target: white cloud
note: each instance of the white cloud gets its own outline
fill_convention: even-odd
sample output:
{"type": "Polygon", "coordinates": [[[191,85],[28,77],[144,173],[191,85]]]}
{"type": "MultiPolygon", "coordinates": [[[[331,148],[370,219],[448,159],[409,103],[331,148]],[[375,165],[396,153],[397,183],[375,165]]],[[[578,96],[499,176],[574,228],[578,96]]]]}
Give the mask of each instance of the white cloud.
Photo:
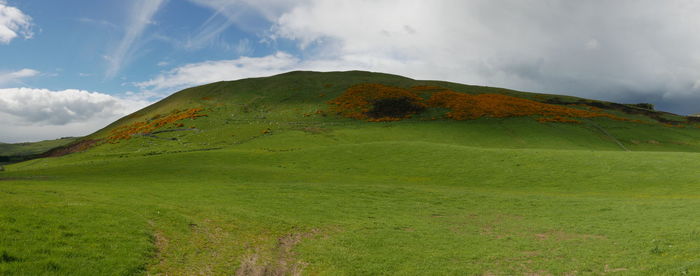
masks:
{"type": "Polygon", "coordinates": [[[22,79],[36,76],[40,74],[40,72],[32,69],[25,69],[27,68],[17,71],[4,73],[0,72],[0,86],[8,84],[20,82],[22,79]]]}
{"type": "Polygon", "coordinates": [[[19,36],[29,39],[34,35],[31,29],[32,25],[32,18],[24,13],[16,7],[8,6],[5,1],[0,0],[0,44],[8,44],[15,38],[19,36]]]}
{"type": "Polygon", "coordinates": [[[85,135],[95,131],[119,118],[146,106],[150,102],[120,98],[105,94],[72,89],[59,91],[54,91],[43,89],[21,88],[0,89],[0,130],[0,141],[7,142],[13,142],[29,140],[54,139],[63,136],[70,136],[85,135]]]}
{"type": "Polygon", "coordinates": [[[185,87],[225,80],[234,80],[243,78],[264,76],[276,74],[288,71],[296,68],[299,64],[299,60],[289,54],[283,52],[279,52],[273,55],[255,58],[247,57],[242,57],[237,59],[229,60],[209,61],[185,65],[166,72],[153,79],[135,84],[142,89],[159,91],[180,89],[185,87]]]}
{"type": "Polygon", "coordinates": [[[130,17],[126,27],[125,33],[121,40],[116,46],[110,55],[105,56],[108,62],[108,67],[106,73],[107,78],[112,78],[118,74],[122,67],[126,64],[133,53],[134,49],[133,45],[142,35],[146,29],[147,26],[153,23],[152,18],[160,8],[165,1],[166,0],[149,0],[147,1],[134,1],[129,13],[130,17]]]}

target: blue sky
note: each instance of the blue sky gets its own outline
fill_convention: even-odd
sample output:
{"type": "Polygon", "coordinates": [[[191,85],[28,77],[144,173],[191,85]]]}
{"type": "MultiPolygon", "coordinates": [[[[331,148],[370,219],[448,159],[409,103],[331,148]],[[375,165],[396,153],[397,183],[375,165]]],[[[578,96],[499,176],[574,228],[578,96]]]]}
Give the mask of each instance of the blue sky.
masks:
{"type": "Polygon", "coordinates": [[[22,85],[58,90],[74,88],[116,94],[138,90],[133,84],[145,80],[163,70],[181,65],[208,60],[236,59],[242,56],[265,56],[280,50],[294,52],[293,48],[280,49],[280,44],[260,43],[261,35],[270,25],[254,13],[247,18],[252,24],[240,28],[232,24],[226,24],[227,20],[225,15],[218,14],[211,8],[186,1],[163,1],[152,15],[146,14],[143,22],[136,18],[138,11],[147,6],[135,1],[100,1],[66,0],[59,1],[25,0],[9,2],[32,17],[34,35],[29,39],[16,39],[0,48],[1,70],[6,71],[28,68],[41,72],[39,76],[20,80],[22,85]],[[142,32],[134,34],[134,39],[131,43],[123,41],[130,29],[143,28],[142,32]],[[204,33],[222,25],[227,26],[222,32],[204,33]]]}
{"type": "Polygon", "coordinates": [[[700,112],[700,36],[696,35],[700,27],[700,2],[689,0],[664,1],[638,0],[603,1],[437,0],[74,0],[0,0],[0,142],[32,141],[88,134],[125,115],[186,87],[217,81],[272,75],[293,70],[363,70],[387,72],[419,79],[435,79],[532,91],[572,95],[621,102],[651,102],[663,110],[684,114],[700,112]]]}

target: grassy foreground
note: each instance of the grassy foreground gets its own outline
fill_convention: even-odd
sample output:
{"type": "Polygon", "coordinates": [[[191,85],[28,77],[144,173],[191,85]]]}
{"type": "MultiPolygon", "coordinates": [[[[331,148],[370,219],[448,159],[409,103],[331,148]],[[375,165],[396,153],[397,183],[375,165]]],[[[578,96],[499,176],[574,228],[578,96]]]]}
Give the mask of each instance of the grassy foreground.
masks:
{"type": "MultiPolygon", "coordinates": [[[[435,141],[450,136],[443,133],[412,139],[416,126],[399,123],[384,123],[350,129],[329,129],[321,133],[294,131],[264,137],[227,149],[164,154],[116,154],[80,153],[59,158],[41,159],[9,166],[0,183],[0,273],[35,275],[45,274],[120,275],[156,274],[181,275],[204,274],[248,274],[271,272],[336,275],[413,274],[491,275],[536,273],[545,274],[692,274],[700,272],[700,223],[695,216],[700,207],[698,153],[632,152],[609,150],[499,149],[435,141]],[[374,128],[385,128],[390,137],[409,137],[379,139],[373,135],[374,128]],[[359,139],[324,146],[324,139],[359,139]]],[[[452,122],[440,128],[461,127],[464,122],[452,122]]],[[[517,125],[524,123],[511,118],[501,123],[517,125]]]]}

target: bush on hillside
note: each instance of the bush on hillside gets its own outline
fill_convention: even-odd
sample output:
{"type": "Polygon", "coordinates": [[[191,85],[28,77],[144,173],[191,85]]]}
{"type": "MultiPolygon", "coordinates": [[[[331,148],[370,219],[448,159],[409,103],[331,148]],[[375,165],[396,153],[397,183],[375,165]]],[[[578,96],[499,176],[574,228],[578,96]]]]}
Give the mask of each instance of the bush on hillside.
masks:
{"type": "Polygon", "coordinates": [[[404,97],[400,98],[388,98],[375,100],[372,105],[372,109],[365,114],[371,118],[386,118],[384,117],[401,118],[405,117],[408,115],[414,114],[422,112],[425,108],[425,106],[417,103],[411,99],[404,97]]]}
{"type": "Polygon", "coordinates": [[[390,121],[399,120],[420,112],[426,108],[423,98],[419,97],[416,93],[407,89],[379,84],[360,84],[348,88],[343,94],[329,102],[332,106],[332,110],[345,117],[362,120],[377,121],[390,121]]]}
{"type": "Polygon", "coordinates": [[[630,104],[630,106],[632,106],[640,108],[649,110],[653,110],[655,109],[654,104],[648,103],[639,103],[635,104],[630,104]]]}

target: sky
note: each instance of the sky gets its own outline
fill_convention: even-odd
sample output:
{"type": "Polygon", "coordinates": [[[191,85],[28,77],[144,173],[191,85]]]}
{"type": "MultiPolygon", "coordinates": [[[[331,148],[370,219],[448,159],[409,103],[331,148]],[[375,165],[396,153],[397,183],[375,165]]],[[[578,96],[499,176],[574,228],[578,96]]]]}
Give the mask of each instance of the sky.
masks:
{"type": "Polygon", "coordinates": [[[700,1],[690,0],[595,0],[581,1],[559,0],[198,0],[60,0],[0,0],[0,142],[19,142],[87,135],[122,117],[184,88],[217,81],[266,76],[294,70],[334,71],[361,70],[391,73],[418,79],[433,79],[538,92],[569,95],[627,103],[651,102],[661,110],[684,114],[700,113],[700,17],[700,1]]]}

